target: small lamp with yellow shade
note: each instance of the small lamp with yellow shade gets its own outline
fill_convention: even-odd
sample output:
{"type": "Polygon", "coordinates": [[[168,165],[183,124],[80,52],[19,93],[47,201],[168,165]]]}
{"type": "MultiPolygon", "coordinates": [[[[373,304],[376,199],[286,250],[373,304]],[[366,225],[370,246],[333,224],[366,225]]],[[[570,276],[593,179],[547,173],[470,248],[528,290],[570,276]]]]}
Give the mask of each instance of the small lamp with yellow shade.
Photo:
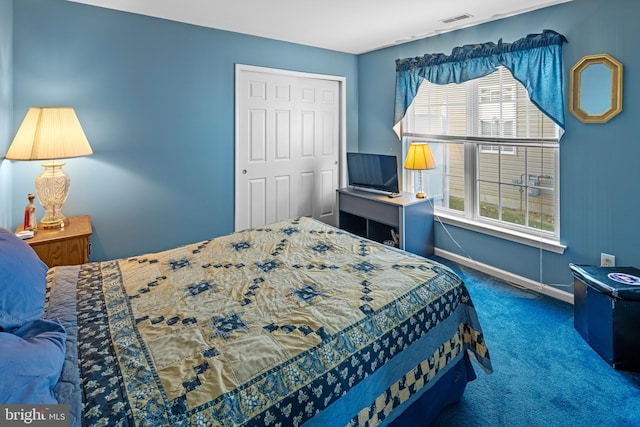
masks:
{"type": "Polygon", "coordinates": [[[436,168],[436,164],[432,153],[428,144],[424,143],[414,143],[409,146],[409,148],[406,159],[404,164],[404,168],[410,170],[417,170],[419,179],[418,191],[416,194],[416,198],[425,198],[426,194],[422,190],[422,171],[436,168]]]}
{"type": "Polygon", "coordinates": [[[43,228],[58,228],[63,227],[67,220],[60,209],[68,197],[70,178],[61,168],[65,163],[55,160],[60,159],[92,155],[92,150],[73,108],[67,107],[32,107],[28,111],[6,155],[7,160],[50,160],[42,165],[45,171],[36,178],[36,190],[39,202],[45,210],[45,214],[39,225],[43,228]]]}

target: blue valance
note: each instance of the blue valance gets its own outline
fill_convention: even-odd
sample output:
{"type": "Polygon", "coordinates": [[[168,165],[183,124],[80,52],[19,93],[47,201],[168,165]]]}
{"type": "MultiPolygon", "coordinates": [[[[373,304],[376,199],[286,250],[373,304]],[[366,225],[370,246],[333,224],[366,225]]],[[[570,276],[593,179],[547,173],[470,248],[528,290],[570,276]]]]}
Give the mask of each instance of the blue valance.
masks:
{"type": "Polygon", "coordinates": [[[420,85],[425,79],[435,84],[461,83],[491,74],[500,66],[505,66],[526,89],[532,102],[564,131],[564,115],[561,48],[566,39],[563,35],[551,30],[544,30],[542,34],[531,34],[512,43],[503,43],[501,38],[497,44],[490,42],[453,48],[451,55],[440,54],[426,54],[421,57],[401,59],[396,60],[396,83],[394,128],[398,134],[398,127],[416,95],[420,85]]]}

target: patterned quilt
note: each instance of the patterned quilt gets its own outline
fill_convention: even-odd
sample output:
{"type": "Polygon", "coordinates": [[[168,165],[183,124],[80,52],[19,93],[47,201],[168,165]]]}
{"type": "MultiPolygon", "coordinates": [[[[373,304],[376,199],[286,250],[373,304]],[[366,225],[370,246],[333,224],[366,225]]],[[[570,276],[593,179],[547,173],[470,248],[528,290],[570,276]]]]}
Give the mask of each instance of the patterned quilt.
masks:
{"type": "Polygon", "coordinates": [[[289,426],[305,423],[384,368],[389,361],[402,360],[404,350],[426,339],[437,328],[437,338],[386,383],[378,385],[380,392],[352,411],[349,424],[362,424],[375,413],[383,417],[394,407],[424,387],[453,360],[466,351],[488,372],[492,371],[489,356],[468,292],[457,276],[437,263],[363,239],[311,219],[297,218],[158,253],[80,266],[77,287],[78,355],[82,380],[85,425],[232,425],[289,426]],[[401,388],[411,378],[411,387],[401,388]]]}

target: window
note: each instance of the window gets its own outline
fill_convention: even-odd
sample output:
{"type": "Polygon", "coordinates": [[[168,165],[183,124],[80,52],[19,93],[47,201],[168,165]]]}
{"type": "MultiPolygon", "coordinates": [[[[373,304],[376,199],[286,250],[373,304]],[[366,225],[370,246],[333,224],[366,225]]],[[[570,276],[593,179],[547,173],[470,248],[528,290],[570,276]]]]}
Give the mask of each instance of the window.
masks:
{"type": "MultiPolygon", "coordinates": [[[[423,80],[416,97],[405,118],[403,139],[407,145],[414,141],[429,142],[438,168],[424,172],[427,192],[434,197],[437,212],[462,217],[470,222],[559,241],[559,130],[557,125],[547,117],[530,101],[525,88],[504,67],[489,75],[461,84],[437,85],[423,80]]],[[[405,186],[409,191],[413,181],[413,175],[405,171],[405,186]]]]}

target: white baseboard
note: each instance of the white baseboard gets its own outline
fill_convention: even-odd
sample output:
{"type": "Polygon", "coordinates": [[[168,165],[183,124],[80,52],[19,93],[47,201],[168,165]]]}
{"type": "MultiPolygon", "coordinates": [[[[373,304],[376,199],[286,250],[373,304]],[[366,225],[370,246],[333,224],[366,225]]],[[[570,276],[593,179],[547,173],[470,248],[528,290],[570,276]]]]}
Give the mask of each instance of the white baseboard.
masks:
{"type": "Polygon", "coordinates": [[[505,281],[556,299],[572,304],[574,303],[574,298],[573,294],[556,288],[498,268],[479,262],[475,261],[463,256],[442,249],[434,248],[435,255],[477,270],[494,277],[500,278],[505,281]]]}

